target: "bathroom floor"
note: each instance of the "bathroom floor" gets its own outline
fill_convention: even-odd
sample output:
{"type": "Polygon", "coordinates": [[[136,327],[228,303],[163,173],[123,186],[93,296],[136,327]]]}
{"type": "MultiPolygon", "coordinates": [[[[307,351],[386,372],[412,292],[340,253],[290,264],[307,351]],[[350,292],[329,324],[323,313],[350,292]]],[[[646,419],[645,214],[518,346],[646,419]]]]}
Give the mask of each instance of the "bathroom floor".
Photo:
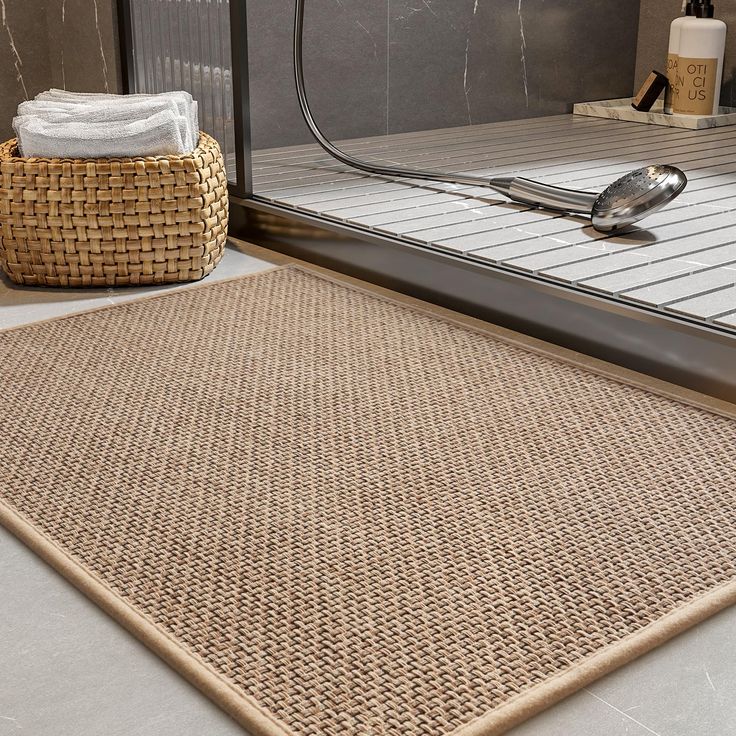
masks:
{"type": "Polygon", "coordinates": [[[583,217],[563,216],[509,202],[485,188],[376,178],[339,164],[315,145],[257,151],[253,157],[254,188],[258,197],[326,218],[490,264],[494,264],[601,295],[675,315],[731,333],[736,327],[736,126],[696,131],[569,115],[353,140],[341,145],[354,156],[401,165],[491,176],[513,173],[561,186],[599,191],[624,173],[649,163],[669,163],[681,167],[689,177],[688,189],[671,206],[641,222],[641,227],[621,236],[607,237],[595,231],[583,217]]]}
{"type": "MultiPolygon", "coordinates": [[[[6,531],[0,530],[0,734],[32,733],[37,736],[199,736],[234,736],[245,732],[6,531]]],[[[570,698],[511,732],[515,736],[647,736],[690,736],[695,733],[722,736],[733,733],[736,705],[732,695],[736,686],[736,608],[724,612],[570,698]]],[[[20,289],[0,281],[0,329],[149,295],[157,289],[132,289],[75,291],[20,289]]],[[[289,259],[258,247],[230,241],[224,261],[206,282],[261,271],[289,259]]]]}

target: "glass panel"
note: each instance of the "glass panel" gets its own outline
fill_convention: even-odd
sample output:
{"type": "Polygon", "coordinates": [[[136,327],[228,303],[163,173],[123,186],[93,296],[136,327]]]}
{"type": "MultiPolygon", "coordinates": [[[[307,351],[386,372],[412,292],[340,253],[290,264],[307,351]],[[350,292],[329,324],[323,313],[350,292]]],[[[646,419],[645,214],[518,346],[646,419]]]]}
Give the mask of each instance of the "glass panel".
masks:
{"type": "Polygon", "coordinates": [[[200,127],[218,140],[225,158],[229,181],[235,182],[234,123],[232,101],[232,79],[230,55],[229,9],[227,0],[131,0],[135,78],[132,91],[142,93],[153,93],[182,89],[190,92],[197,101],[200,127]]]}

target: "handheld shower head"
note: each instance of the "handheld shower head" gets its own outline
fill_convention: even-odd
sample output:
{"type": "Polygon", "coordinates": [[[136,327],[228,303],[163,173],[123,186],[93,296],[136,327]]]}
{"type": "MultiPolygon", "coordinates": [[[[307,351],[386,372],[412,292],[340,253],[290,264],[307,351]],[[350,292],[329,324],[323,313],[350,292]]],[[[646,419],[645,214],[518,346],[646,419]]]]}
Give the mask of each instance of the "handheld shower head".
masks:
{"type": "Polygon", "coordinates": [[[304,0],[295,0],[295,13],[293,41],[293,57],[297,97],[303,117],[314,138],[327,153],[342,163],[374,175],[444,182],[472,186],[486,186],[516,201],[564,212],[590,215],[594,229],[607,233],[628,226],[663,207],[681,193],[687,183],[686,175],[676,167],[665,165],[653,165],[632,172],[615,181],[600,194],[561,188],[517,177],[498,177],[491,179],[475,175],[409,169],[401,167],[374,164],[352,157],[333,144],[321,131],[310,109],[304,77],[303,50],[304,0]]]}
{"type": "Polygon", "coordinates": [[[589,215],[596,230],[607,233],[627,227],[665,206],[682,192],[688,182],[685,174],[677,168],[667,165],[651,165],[631,172],[616,180],[600,194],[561,188],[517,177],[502,177],[490,179],[489,186],[515,201],[559,211],[589,215]]]}
{"type": "Polygon", "coordinates": [[[676,167],[660,164],[638,169],[618,179],[599,195],[595,202],[591,213],[593,226],[599,231],[607,232],[626,227],[660,209],[665,206],[682,192],[688,183],[684,173],[676,167]]]}

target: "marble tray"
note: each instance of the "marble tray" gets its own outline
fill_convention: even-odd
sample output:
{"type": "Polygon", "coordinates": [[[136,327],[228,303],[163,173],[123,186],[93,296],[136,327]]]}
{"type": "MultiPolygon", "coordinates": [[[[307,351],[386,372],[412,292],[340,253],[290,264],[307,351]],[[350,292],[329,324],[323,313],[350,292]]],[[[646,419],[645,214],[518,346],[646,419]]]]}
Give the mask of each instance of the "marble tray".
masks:
{"type": "Polygon", "coordinates": [[[726,107],[721,107],[718,115],[704,116],[667,114],[663,112],[663,100],[658,100],[650,112],[640,112],[631,107],[632,98],[617,99],[582,103],[576,103],[573,108],[573,114],[598,117],[650,124],[669,127],[675,127],[691,129],[704,129],[732,125],[736,124],[736,108],[726,107]]]}

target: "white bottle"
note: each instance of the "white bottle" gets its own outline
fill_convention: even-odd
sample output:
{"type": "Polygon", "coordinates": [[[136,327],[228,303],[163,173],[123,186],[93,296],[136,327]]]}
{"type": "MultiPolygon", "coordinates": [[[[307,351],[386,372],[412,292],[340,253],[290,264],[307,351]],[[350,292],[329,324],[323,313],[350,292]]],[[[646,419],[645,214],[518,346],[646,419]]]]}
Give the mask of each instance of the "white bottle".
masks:
{"type": "Polygon", "coordinates": [[[694,4],[693,0],[684,0],[682,9],[685,14],[672,21],[670,28],[669,42],[666,73],[668,78],[669,84],[665,91],[664,112],[670,115],[673,111],[673,101],[677,94],[677,78],[681,30],[688,17],[694,16],[694,4]]]}
{"type": "Polygon", "coordinates": [[[711,0],[695,0],[693,17],[687,18],[680,28],[680,35],[677,80],[677,94],[673,100],[673,111],[677,114],[702,115],[716,115],[719,109],[727,26],[722,21],[714,19],[714,8],[711,0]]]}

